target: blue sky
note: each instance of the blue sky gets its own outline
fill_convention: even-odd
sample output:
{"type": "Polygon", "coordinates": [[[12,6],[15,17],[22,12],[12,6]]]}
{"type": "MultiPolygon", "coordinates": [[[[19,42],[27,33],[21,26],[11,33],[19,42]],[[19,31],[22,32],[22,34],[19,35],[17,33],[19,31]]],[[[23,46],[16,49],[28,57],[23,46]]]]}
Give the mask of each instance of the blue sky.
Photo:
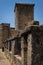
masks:
{"type": "Polygon", "coordinates": [[[35,4],[34,11],[34,20],[37,20],[41,23],[39,24],[43,24],[43,0],[0,0],[0,23],[10,23],[12,27],[15,26],[15,18],[14,9],[15,3],[19,3],[17,2],[22,3],[34,3],[35,4]]]}

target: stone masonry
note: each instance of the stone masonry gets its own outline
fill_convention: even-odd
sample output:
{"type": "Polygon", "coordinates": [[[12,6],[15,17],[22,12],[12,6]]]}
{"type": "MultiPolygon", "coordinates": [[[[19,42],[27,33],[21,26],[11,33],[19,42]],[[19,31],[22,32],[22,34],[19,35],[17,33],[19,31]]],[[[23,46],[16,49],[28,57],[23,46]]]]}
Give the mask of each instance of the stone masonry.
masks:
{"type": "Polygon", "coordinates": [[[16,35],[17,34],[17,30],[15,30],[15,28],[10,27],[10,24],[8,23],[1,23],[0,26],[0,48],[3,47],[3,42],[7,39],[11,37],[16,35]]]}
{"type": "MultiPolygon", "coordinates": [[[[5,29],[2,28],[0,29],[3,29],[4,31],[4,33],[5,37],[3,42],[4,48],[4,50],[5,54],[11,63],[13,65],[43,65],[43,25],[39,25],[39,22],[38,21],[34,21],[34,4],[28,4],[16,3],[14,11],[15,11],[15,26],[16,24],[15,28],[10,28],[9,25],[5,25],[4,28],[5,29]],[[9,27],[6,27],[7,26],[9,27]],[[11,36],[8,36],[9,35],[11,36]]],[[[2,39],[1,37],[0,41],[2,39]]],[[[0,31],[2,32],[2,30],[0,31]]],[[[1,27],[1,24],[0,26],[1,27]]]]}
{"type": "Polygon", "coordinates": [[[3,47],[3,43],[8,37],[9,39],[9,35],[10,31],[9,33],[10,29],[10,24],[6,23],[2,23],[1,25],[0,23],[0,47],[3,47]]]}
{"type": "Polygon", "coordinates": [[[27,26],[33,23],[34,17],[34,4],[24,4],[20,3],[22,4],[18,3],[15,5],[14,13],[15,11],[15,28],[18,30],[22,30],[27,26]]]}

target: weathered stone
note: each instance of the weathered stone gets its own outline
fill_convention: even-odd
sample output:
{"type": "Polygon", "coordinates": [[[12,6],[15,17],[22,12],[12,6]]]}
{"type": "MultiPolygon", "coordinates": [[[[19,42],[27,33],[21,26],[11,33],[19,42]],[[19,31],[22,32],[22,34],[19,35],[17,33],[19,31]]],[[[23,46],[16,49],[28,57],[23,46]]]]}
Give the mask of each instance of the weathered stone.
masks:
{"type": "MultiPolygon", "coordinates": [[[[3,31],[5,33],[3,33],[3,37],[1,38],[1,42],[2,42],[2,38],[3,38],[4,42],[3,40],[4,46],[4,50],[7,56],[10,60],[12,64],[13,65],[43,65],[43,25],[39,25],[39,22],[37,21],[38,22],[34,21],[34,12],[33,14],[34,10],[33,12],[34,8],[34,4],[28,4],[30,5],[26,4],[16,4],[15,8],[16,20],[16,29],[12,28],[14,29],[11,28],[9,29],[9,26],[10,25],[5,25],[4,23],[3,28],[4,26],[3,31]],[[7,26],[8,26],[7,28],[6,26],[7,26]],[[9,35],[10,33],[10,37],[9,35]],[[10,39],[7,39],[8,38],[10,39]]],[[[1,30],[2,33],[2,28],[0,24],[1,30]]],[[[1,36],[2,36],[2,34],[0,32],[1,36]]]]}
{"type": "Polygon", "coordinates": [[[22,30],[27,26],[31,25],[34,21],[33,22],[34,18],[34,4],[21,4],[23,3],[19,4],[21,3],[16,3],[15,8],[15,21],[16,29],[18,30],[22,30]]]}

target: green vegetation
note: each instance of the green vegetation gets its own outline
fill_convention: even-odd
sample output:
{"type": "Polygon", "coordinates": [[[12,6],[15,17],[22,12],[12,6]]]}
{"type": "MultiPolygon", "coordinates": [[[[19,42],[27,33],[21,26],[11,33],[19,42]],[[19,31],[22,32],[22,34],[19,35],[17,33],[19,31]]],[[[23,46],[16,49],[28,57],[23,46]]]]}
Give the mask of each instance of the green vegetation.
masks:
{"type": "Polygon", "coordinates": [[[0,53],[2,51],[1,47],[0,49],[0,53]]]}

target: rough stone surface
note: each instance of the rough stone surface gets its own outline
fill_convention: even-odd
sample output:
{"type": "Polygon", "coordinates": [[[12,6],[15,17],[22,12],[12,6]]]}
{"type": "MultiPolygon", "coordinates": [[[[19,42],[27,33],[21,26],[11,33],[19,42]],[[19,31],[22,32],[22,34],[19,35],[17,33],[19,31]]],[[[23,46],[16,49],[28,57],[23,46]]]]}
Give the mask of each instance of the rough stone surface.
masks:
{"type": "Polygon", "coordinates": [[[10,26],[7,22],[7,24],[5,23],[6,24],[3,23],[1,24],[0,25],[0,47],[4,47],[3,46],[3,42],[8,38],[9,38],[9,37],[10,31],[9,33],[10,29],[9,30],[10,26]],[[2,43],[2,46],[1,45],[2,43]]]}
{"type": "Polygon", "coordinates": [[[0,48],[3,47],[3,42],[9,38],[17,35],[18,31],[16,30],[14,29],[16,28],[12,28],[11,29],[10,24],[6,23],[2,23],[1,25],[0,23],[0,48]]]}
{"type": "Polygon", "coordinates": [[[31,5],[27,4],[16,4],[15,13],[15,21],[16,29],[18,30],[22,30],[28,25],[32,24],[34,19],[34,4],[29,4],[31,5]]]}
{"type": "MultiPolygon", "coordinates": [[[[43,65],[43,26],[39,25],[39,22],[38,21],[33,23],[32,20],[34,20],[34,9],[33,5],[29,5],[17,4],[17,5],[15,9],[16,13],[15,11],[16,17],[16,22],[17,36],[16,34],[16,30],[10,28],[9,30],[9,27],[8,25],[3,25],[4,27],[3,32],[4,30],[3,35],[4,33],[3,38],[4,41],[6,39],[8,40],[6,40],[4,43],[4,49],[6,56],[7,54],[8,60],[9,58],[12,64],[13,65],[43,65]],[[8,34],[9,36],[9,31],[10,29],[11,31],[10,30],[11,35],[10,33],[11,37],[12,38],[8,39],[7,39],[9,37],[8,34]],[[21,32],[21,28],[23,31],[21,32]],[[13,34],[14,36],[12,39],[13,34]],[[28,22],[28,27],[27,25],[28,22]],[[19,28],[20,30],[18,30],[19,28]],[[30,25],[31,24],[33,25],[30,25]]],[[[1,24],[0,26],[1,28],[1,24]]],[[[2,30],[1,31],[2,33],[2,30]]]]}
{"type": "Polygon", "coordinates": [[[34,26],[32,33],[33,31],[32,36],[33,36],[32,45],[32,64],[35,65],[43,65],[43,50],[42,52],[43,46],[43,39],[42,41],[43,37],[43,31],[39,30],[41,29],[37,27],[35,28],[34,26]],[[34,61],[33,62],[33,60],[34,60],[34,61]]]}

